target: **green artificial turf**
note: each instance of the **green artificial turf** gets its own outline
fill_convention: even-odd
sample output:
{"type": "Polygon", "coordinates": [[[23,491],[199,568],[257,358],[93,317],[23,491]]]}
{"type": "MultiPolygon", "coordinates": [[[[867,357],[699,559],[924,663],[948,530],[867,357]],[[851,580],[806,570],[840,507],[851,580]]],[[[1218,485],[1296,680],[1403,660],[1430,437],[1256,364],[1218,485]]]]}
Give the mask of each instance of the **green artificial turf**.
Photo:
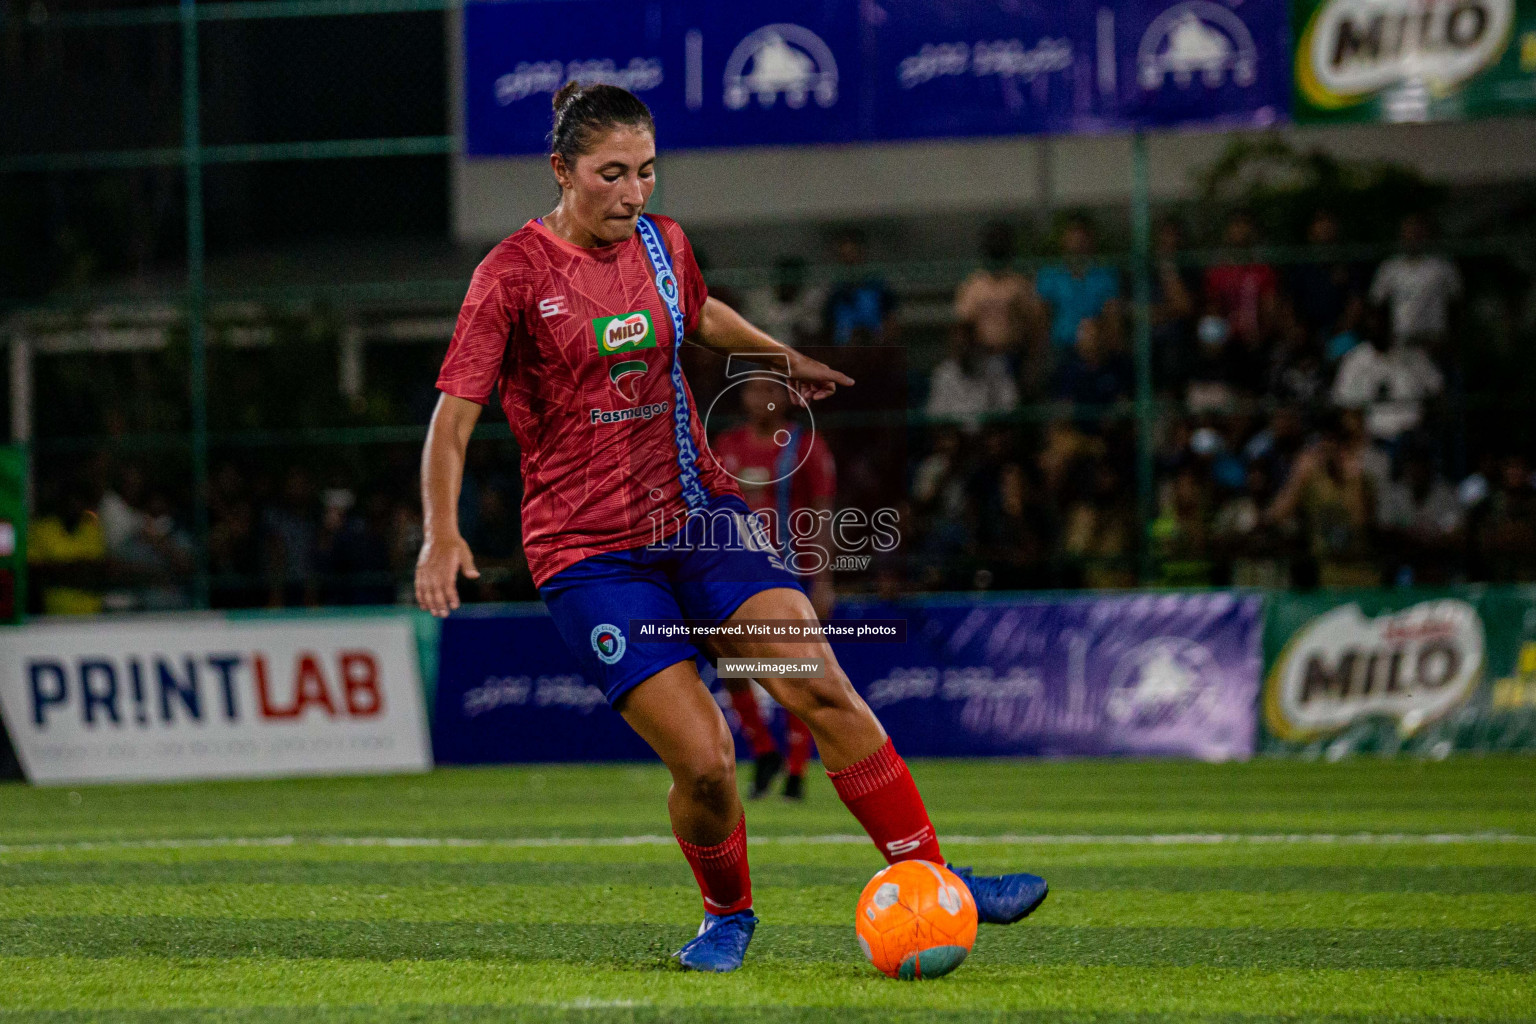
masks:
{"type": "Polygon", "coordinates": [[[852,904],[880,862],[823,779],[811,779],[807,805],[751,804],[748,815],[759,929],[743,971],[712,978],[679,972],[667,958],[697,927],[700,901],[664,819],[665,774],[653,766],[452,769],[414,777],[59,789],[0,786],[0,1017],[7,1021],[256,1024],[269,1021],[834,1022],[838,1024],[1031,1020],[1049,1022],[1536,1021],[1536,760],[1469,757],[1442,762],[1369,759],[1326,764],[1268,760],[1235,766],[1161,762],[919,762],[914,765],[951,859],[986,872],[1026,867],[1050,878],[1053,895],[1030,920],[1007,929],[983,927],[973,955],[955,975],[921,984],[886,981],[865,964],[852,935],[852,904]]]}

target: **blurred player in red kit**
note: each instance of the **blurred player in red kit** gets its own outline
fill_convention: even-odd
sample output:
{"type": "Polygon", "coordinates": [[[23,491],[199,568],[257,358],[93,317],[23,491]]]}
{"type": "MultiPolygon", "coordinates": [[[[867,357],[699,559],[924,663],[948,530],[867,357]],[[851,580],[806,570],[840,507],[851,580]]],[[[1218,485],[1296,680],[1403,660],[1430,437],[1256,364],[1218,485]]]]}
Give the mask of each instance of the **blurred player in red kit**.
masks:
{"type": "MultiPolygon", "coordinates": [[[[666,805],[674,834],[701,890],[705,914],[697,936],[674,954],[684,968],[720,972],[740,968],[755,928],[743,809],[735,779],[735,746],[724,717],[697,672],[703,650],[688,638],[631,636],[631,620],[700,620],[729,627],[762,620],[816,621],[816,612],[729,476],[707,453],[707,439],[678,355],[685,339],[721,353],[784,366],[797,402],[824,398],[852,379],[755,328],[708,292],[686,235],[676,221],[643,213],[655,185],[655,125],[646,104],[620,87],[571,83],[556,93],[549,164],[560,187],[559,205],[492,248],[473,276],[436,385],[441,392],[422,455],[423,541],[416,572],[416,600],[437,617],[458,608],[457,577],[479,575],[456,521],[466,450],[483,405],[498,399],[521,451],[523,544],[534,583],[582,671],[657,754],[672,776],[666,805]]],[[[818,678],[760,678],[765,688],[809,727],[836,792],[888,860],[943,861],[938,838],[909,769],[823,639],[791,641],[755,636],[744,630],[699,642],[715,657],[821,659],[825,672],[818,678]]],[[[1046,896],[1045,880],[1028,873],[976,878],[965,872],[982,920],[1006,924],[1030,913],[1046,896]]]]}
{"type": "MultiPolygon", "coordinates": [[[[790,418],[791,395],[788,381],[760,373],[737,385],[747,423],[720,433],[710,445],[718,464],[736,481],[748,506],[765,520],[774,546],[806,587],[816,616],[823,621],[830,617],[835,598],[828,548],[818,540],[826,536],[836,494],[835,462],[829,449],[812,427],[790,418]]],[[[804,799],[804,771],[812,749],[812,733],[796,715],[786,709],[787,752],[782,754],[762,715],[752,684],[744,678],[722,680],[738,716],[743,737],[752,748],[755,766],[751,797],[763,797],[781,767],[786,774],[784,797],[797,800],[804,799]]]]}

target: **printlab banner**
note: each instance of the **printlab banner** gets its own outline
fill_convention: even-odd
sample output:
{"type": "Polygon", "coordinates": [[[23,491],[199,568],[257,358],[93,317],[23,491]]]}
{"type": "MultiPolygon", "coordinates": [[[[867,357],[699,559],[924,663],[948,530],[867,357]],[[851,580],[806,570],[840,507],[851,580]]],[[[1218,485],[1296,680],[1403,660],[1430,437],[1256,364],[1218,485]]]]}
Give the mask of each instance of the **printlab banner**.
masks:
{"type": "Polygon", "coordinates": [[[1536,0],[1291,0],[1296,40],[1294,113],[1299,122],[1425,121],[1528,114],[1536,110],[1536,0]]]}
{"type": "Polygon", "coordinates": [[[1361,752],[1410,752],[1440,756],[1456,750],[1536,750],[1536,589],[1511,587],[1437,591],[1367,591],[1328,595],[1274,595],[1265,643],[1271,660],[1262,700],[1266,751],[1334,757],[1361,752]]]}
{"type": "Polygon", "coordinates": [[[632,2],[628,0],[533,0],[529,2],[470,2],[464,11],[466,151],[470,156],[546,152],[552,95],[566,80],[619,84],[643,97],[656,114],[662,143],[669,148],[828,143],[933,137],[1111,130],[1181,124],[1269,124],[1283,116],[1290,92],[1285,5],[1273,0],[1123,0],[1078,6],[1035,0],[929,0],[897,3],[868,0],[778,0],[756,4],[632,2]]]}
{"type": "Polygon", "coordinates": [[[230,621],[170,617],[129,622],[33,625],[0,631],[0,706],[26,777],[35,783],[105,782],[417,771],[431,768],[414,631],[406,619],[230,621]]]}
{"type": "MultiPolygon", "coordinates": [[[[907,756],[955,756],[1048,754],[1193,756],[1210,760],[1247,757],[1254,751],[1263,603],[1256,597],[1216,593],[1010,602],[849,605],[839,608],[838,619],[903,618],[909,622],[905,644],[836,643],[838,659],[907,756]]],[[[635,759],[653,755],[583,676],[546,615],[464,616],[450,617],[443,625],[434,743],[439,762],[635,759]]]]}

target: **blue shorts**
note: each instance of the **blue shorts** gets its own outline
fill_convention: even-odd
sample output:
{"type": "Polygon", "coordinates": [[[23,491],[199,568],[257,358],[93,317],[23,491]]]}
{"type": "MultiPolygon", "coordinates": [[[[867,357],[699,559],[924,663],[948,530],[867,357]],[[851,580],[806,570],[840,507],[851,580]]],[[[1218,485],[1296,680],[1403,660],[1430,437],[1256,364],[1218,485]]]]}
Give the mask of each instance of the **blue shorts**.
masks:
{"type": "Polygon", "coordinates": [[[695,530],[693,521],[661,544],[589,556],[552,576],[538,589],[558,629],[588,679],[600,687],[611,705],[646,678],[677,662],[699,657],[702,652],[691,641],[633,642],[628,635],[630,619],[693,619],[719,623],[726,619],[750,597],[764,590],[785,587],[804,591],[795,575],[787,570],[742,500],[728,494],[710,502],[707,529],[695,530]]]}

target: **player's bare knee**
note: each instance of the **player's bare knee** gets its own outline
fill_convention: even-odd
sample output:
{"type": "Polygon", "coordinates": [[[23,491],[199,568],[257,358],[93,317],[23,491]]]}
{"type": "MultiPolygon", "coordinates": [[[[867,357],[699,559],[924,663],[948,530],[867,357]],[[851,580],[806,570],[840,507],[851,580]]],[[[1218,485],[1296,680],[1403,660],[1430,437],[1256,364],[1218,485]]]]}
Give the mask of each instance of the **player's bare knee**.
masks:
{"type": "Polygon", "coordinates": [[[856,706],[859,699],[847,677],[840,671],[835,671],[819,678],[782,680],[774,693],[775,698],[785,707],[803,720],[813,720],[826,713],[848,711],[856,706]]]}
{"type": "Polygon", "coordinates": [[[694,804],[721,811],[728,807],[736,791],[734,750],[729,757],[718,751],[715,756],[697,758],[690,761],[678,783],[694,804]]]}

